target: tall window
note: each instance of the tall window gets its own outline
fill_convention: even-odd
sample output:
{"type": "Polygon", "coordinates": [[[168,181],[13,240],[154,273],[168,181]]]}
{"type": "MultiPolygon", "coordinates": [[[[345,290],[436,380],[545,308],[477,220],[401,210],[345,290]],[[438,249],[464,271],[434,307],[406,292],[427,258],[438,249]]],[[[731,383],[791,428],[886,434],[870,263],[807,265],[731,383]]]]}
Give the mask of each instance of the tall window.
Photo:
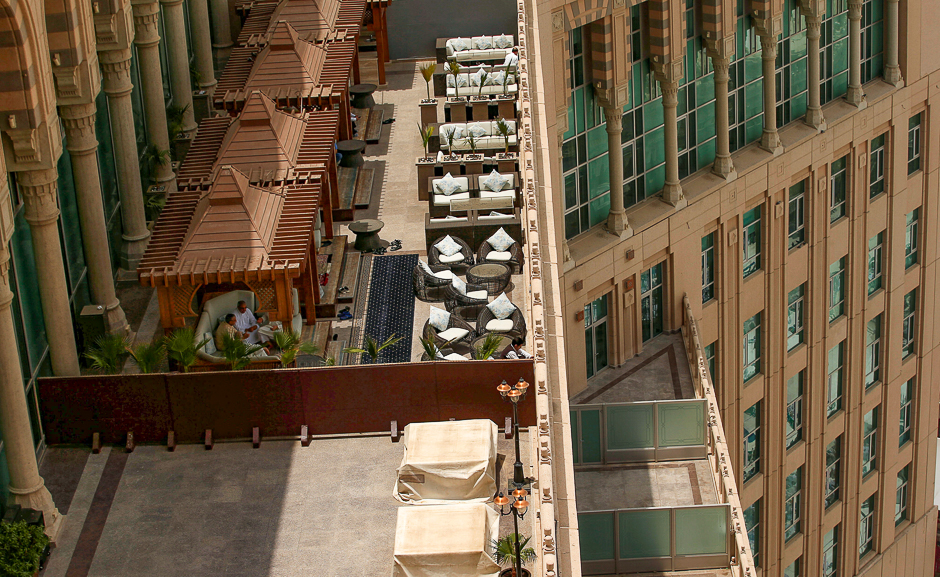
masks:
{"type": "Polygon", "coordinates": [[[862,475],[864,476],[876,469],[877,463],[876,457],[877,449],[878,407],[876,407],[864,415],[863,424],[862,463],[862,475]]]}
{"type": "Polygon", "coordinates": [[[873,495],[861,503],[860,510],[859,537],[859,552],[860,558],[873,549],[874,526],[875,518],[874,516],[875,508],[876,495],[873,495]]]}
{"type": "Polygon", "coordinates": [[[761,450],[760,433],[761,416],[760,411],[760,400],[744,412],[743,422],[744,436],[744,469],[743,480],[746,482],[755,476],[760,470],[760,454],[761,450]]]}
{"type": "Polygon", "coordinates": [[[827,508],[835,503],[839,500],[840,496],[841,456],[841,435],[829,444],[826,449],[825,492],[825,507],[827,508]]]}
{"type": "Polygon", "coordinates": [[[716,151],[716,139],[715,100],[712,61],[707,55],[696,12],[701,3],[690,0],[685,0],[686,38],[685,74],[678,93],[679,105],[677,121],[678,129],[679,161],[680,178],[684,178],[701,168],[709,166],[714,162],[716,151]]]}
{"type": "Polygon", "coordinates": [[[705,303],[715,298],[715,287],[714,238],[716,233],[712,233],[703,237],[701,241],[702,253],[701,259],[702,271],[702,302],[705,303]]]}
{"type": "Polygon", "coordinates": [[[870,147],[871,151],[870,156],[870,198],[874,198],[885,191],[885,171],[886,149],[886,134],[882,134],[871,141],[870,147]]]}
{"type": "Polygon", "coordinates": [[[584,306],[585,346],[587,379],[594,376],[597,372],[606,367],[608,363],[607,344],[607,313],[608,307],[607,294],[584,306]]]}
{"type": "Polygon", "coordinates": [[[909,268],[918,262],[918,241],[919,219],[919,209],[915,209],[906,215],[905,242],[905,268],[909,268]]]}
{"type": "Polygon", "coordinates": [[[804,338],[804,285],[800,285],[789,292],[788,297],[787,322],[787,350],[790,351],[803,342],[804,338]]]}
{"type": "Polygon", "coordinates": [[[805,115],[807,108],[807,37],[805,20],[795,0],[785,0],[783,27],[783,37],[778,46],[776,62],[777,126],[779,128],[805,115]]]}
{"type": "Polygon", "coordinates": [[[800,569],[802,562],[802,557],[799,557],[789,566],[784,570],[783,577],[800,577],[801,573],[800,569]]]}
{"type": "Polygon", "coordinates": [[[829,321],[831,322],[844,314],[844,306],[845,298],[844,289],[845,267],[846,257],[843,257],[830,265],[829,270],[829,288],[830,296],[829,321]]]}
{"type": "Polygon", "coordinates": [[[881,334],[881,314],[867,322],[866,329],[865,370],[865,382],[866,388],[871,387],[880,380],[880,370],[881,350],[880,346],[881,334]]]}
{"type": "Polygon", "coordinates": [[[882,287],[883,245],[883,238],[884,232],[880,232],[868,241],[868,295],[871,295],[882,287]]]}
{"type": "Polygon", "coordinates": [[[761,337],[760,333],[761,317],[761,313],[759,313],[744,322],[743,330],[744,334],[743,351],[743,359],[744,363],[743,372],[743,377],[745,382],[749,380],[761,372],[761,364],[760,360],[761,350],[761,337]]]}
{"type": "Polygon", "coordinates": [[[838,569],[838,525],[824,535],[822,562],[822,577],[836,577],[838,569]]]}
{"type": "Polygon", "coordinates": [[[755,566],[759,566],[760,538],[760,510],[761,500],[759,499],[750,506],[744,510],[744,520],[748,538],[755,566]]]}
{"type": "Polygon", "coordinates": [[[786,491],[784,511],[784,526],[785,540],[787,541],[800,532],[801,506],[801,497],[802,467],[799,467],[792,473],[787,476],[785,487],[786,491]]]}
{"type": "Polygon", "coordinates": [[[664,264],[661,262],[640,274],[642,339],[644,343],[663,332],[663,296],[664,274],[664,264]]]}
{"type": "Polygon", "coordinates": [[[902,446],[911,440],[912,415],[912,402],[913,398],[914,378],[910,380],[902,384],[900,390],[900,404],[899,427],[899,446],[902,446]]]}
{"type": "Polygon", "coordinates": [[[786,444],[787,448],[791,447],[799,441],[802,437],[803,377],[804,371],[801,371],[787,381],[786,429],[786,444]]]}
{"type": "Polygon", "coordinates": [[[907,512],[908,508],[909,495],[908,488],[908,480],[910,465],[908,465],[899,471],[896,481],[896,492],[895,523],[896,526],[906,520],[908,516],[907,512]]]}
{"type": "Polygon", "coordinates": [[[821,58],[821,68],[820,72],[821,86],[821,102],[825,104],[845,94],[848,86],[849,48],[848,4],[847,0],[832,0],[827,3],[827,7],[822,25],[820,42],[821,58]]]}
{"type": "Polygon", "coordinates": [[[917,290],[915,289],[904,295],[903,306],[902,335],[902,358],[905,358],[914,353],[916,346],[916,302],[917,290]]]}
{"type": "Polygon", "coordinates": [[[581,27],[571,31],[568,39],[570,58],[568,62],[571,80],[571,99],[568,109],[568,129],[564,135],[562,148],[565,200],[565,236],[569,239],[606,220],[609,213],[610,202],[609,193],[610,188],[609,177],[608,149],[604,115],[596,99],[584,53],[585,49],[581,27]]]}
{"type": "Polygon", "coordinates": [[[861,36],[862,56],[862,82],[866,83],[883,74],[883,0],[865,0],[863,7],[863,12],[861,36]]]}
{"type": "Polygon", "coordinates": [[[759,206],[744,213],[743,218],[743,276],[745,278],[758,271],[761,267],[761,207],[759,206]]]}
{"type": "Polygon", "coordinates": [[[828,351],[828,356],[827,405],[827,417],[830,417],[837,413],[842,407],[843,356],[844,340],[828,351]]]}
{"type": "Polygon", "coordinates": [[[921,169],[921,151],[922,145],[921,122],[922,113],[917,115],[909,119],[908,144],[908,176],[914,173],[921,169]]]}
{"type": "Polygon", "coordinates": [[[717,392],[716,369],[716,363],[718,340],[704,347],[704,352],[709,373],[709,376],[712,382],[713,388],[714,386],[717,392]]]}
{"type": "Polygon", "coordinates": [[[806,181],[802,181],[789,188],[788,213],[788,225],[789,241],[788,248],[792,250],[805,242],[804,210],[805,188],[806,181]]]}
{"type": "Polygon", "coordinates": [[[736,46],[735,54],[729,70],[729,96],[730,148],[733,152],[752,142],[759,140],[763,130],[763,97],[762,50],[760,42],[752,23],[750,15],[744,14],[743,3],[738,3],[736,32],[735,36],[736,46]]]}
{"type": "Polygon", "coordinates": [[[848,184],[847,179],[847,167],[848,155],[831,164],[830,191],[830,222],[833,223],[839,219],[846,215],[846,200],[848,184]]]}

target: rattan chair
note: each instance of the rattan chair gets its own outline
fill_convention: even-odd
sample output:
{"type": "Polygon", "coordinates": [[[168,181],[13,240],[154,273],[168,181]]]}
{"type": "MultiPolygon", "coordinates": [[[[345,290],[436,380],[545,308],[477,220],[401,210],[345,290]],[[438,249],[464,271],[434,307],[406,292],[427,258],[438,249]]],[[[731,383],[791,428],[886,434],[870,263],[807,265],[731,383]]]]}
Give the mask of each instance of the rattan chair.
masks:
{"type": "MultiPolygon", "coordinates": [[[[412,276],[413,280],[413,288],[415,297],[424,302],[439,302],[444,300],[444,289],[452,283],[451,279],[446,279],[435,276],[426,272],[420,264],[414,267],[412,276]]],[[[430,265],[431,271],[436,273],[445,271],[451,269],[446,265],[430,265]]]]}
{"type": "Polygon", "coordinates": [[[512,328],[507,331],[496,331],[491,329],[487,329],[487,324],[491,321],[496,320],[496,317],[488,307],[483,307],[481,310],[477,319],[477,334],[482,335],[488,333],[504,334],[509,337],[514,338],[518,337],[525,338],[527,331],[524,316],[520,309],[517,306],[509,318],[512,322],[512,328]]]}
{"type": "MultiPolygon", "coordinates": [[[[485,306],[488,302],[488,295],[481,298],[476,298],[461,294],[450,284],[444,288],[444,301],[446,310],[453,314],[456,309],[463,307],[476,307],[485,306]]],[[[486,293],[485,287],[480,285],[467,284],[467,293],[480,292],[486,293]]],[[[467,312],[464,308],[460,310],[465,314],[467,312]]],[[[461,315],[466,321],[469,317],[461,315]]]]}
{"type": "Polygon", "coordinates": [[[446,345],[469,345],[476,336],[474,328],[464,319],[457,314],[451,313],[448,323],[447,329],[455,328],[467,330],[467,334],[463,337],[454,340],[448,341],[439,336],[439,331],[434,327],[430,325],[430,318],[425,324],[422,333],[425,339],[432,339],[439,348],[443,348],[446,345]]]}
{"type": "Polygon", "coordinates": [[[495,250],[488,241],[484,240],[479,247],[477,254],[477,263],[491,262],[503,264],[509,267],[513,275],[522,273],[524,258],[519,242],[513,243],[509,248],[510,258],[508,261],[496,260],[488,260],[487,255],[495,250]]]}
{"type": "Polygon", "coordinates": [[[430,266],[441,265],[446,266],[455,272],[464,273],[468,268],[474,264],[474,257],[473,252],[469,245],[462,239],[455,236],[450,237],[462,247],[458,254],[464,257],[460,261],[445,263],[441,261],[442,255],[435,245],[446,237],[441,237],[435,240],[428,248],[428,262],[430,266]]]}

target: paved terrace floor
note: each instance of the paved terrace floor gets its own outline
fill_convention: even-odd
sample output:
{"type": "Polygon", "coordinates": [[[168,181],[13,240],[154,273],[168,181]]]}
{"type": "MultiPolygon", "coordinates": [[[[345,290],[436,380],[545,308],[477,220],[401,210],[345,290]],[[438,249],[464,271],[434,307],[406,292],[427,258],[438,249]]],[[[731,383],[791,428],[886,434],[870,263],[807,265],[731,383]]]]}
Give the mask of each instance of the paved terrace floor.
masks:
{"type": "MultiPolygon", "coordinates": [[[[141,446],[128,455],[119,448],[104,448],[98,456],[85,449],[49,449],[41,468],[60,510],[68,515],[43,577],[181,577],[202,576],[279,577],[308,576],[337,577],[389,575],[392,568],[397,507],[404,506],[391,496],[405,446],[390,442],[389,436],[359,437],[316,439],[306,449],[297,441],[267,441],[254,450],[248,442],[219,443],[209,452],[200,445],[182,445],[173,454],[160,446],[141,446]]],[[[505,488],[514,460],[513,443],[501,435],[498,442],[500,486],[505,488]]],[[[526,431],[522,433],[524,463],[534,463],[535,450],[526,431]]],[[[501,519],[501,534],[511,533],[511,516],[501,519]]],[[[524,533],[531,534],[533,515],[526,517],[524,533]]]]}

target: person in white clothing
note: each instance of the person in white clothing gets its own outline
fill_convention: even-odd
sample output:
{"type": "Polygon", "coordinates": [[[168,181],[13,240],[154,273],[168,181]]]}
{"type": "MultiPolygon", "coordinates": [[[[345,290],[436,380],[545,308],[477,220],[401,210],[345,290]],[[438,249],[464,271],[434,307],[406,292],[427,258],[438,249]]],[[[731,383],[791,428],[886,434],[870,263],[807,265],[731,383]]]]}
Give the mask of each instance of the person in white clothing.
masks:
{"type": "Polygon", "coordinates": [[[504,61],[503,66],[510,67],[515,67],[517,64],[519,59],[518,52],[518,48],[513,47],[511,52],[507,53],[504,61]]]}
{"type": "Polygon", "coordinates": [[[266,338],[257,331],[264,320],[263,317],[257,317],[247,306],[246,301],[239,301],[235,312],[236,322],[235,326],[237,330],[246,335],[245,341],[250,344],[262,344],[265,348],[266,352],[269,351],[269,344],[266,338]]]}

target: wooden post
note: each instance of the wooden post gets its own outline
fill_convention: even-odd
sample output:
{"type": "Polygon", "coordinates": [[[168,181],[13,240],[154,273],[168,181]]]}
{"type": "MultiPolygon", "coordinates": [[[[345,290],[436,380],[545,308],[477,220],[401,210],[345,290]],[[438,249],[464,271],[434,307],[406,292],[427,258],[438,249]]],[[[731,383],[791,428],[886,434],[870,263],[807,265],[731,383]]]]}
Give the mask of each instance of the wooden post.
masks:
{"type": "Polygon", "coordinates": [[[373,4],[373,20],[376,31],[376,50],[377,58],[378,80],[380,85],[386,85],[385,64],[388,50],[387,41],[387,35],[385,27],[385,14],[381,0],[373,4]]]}

